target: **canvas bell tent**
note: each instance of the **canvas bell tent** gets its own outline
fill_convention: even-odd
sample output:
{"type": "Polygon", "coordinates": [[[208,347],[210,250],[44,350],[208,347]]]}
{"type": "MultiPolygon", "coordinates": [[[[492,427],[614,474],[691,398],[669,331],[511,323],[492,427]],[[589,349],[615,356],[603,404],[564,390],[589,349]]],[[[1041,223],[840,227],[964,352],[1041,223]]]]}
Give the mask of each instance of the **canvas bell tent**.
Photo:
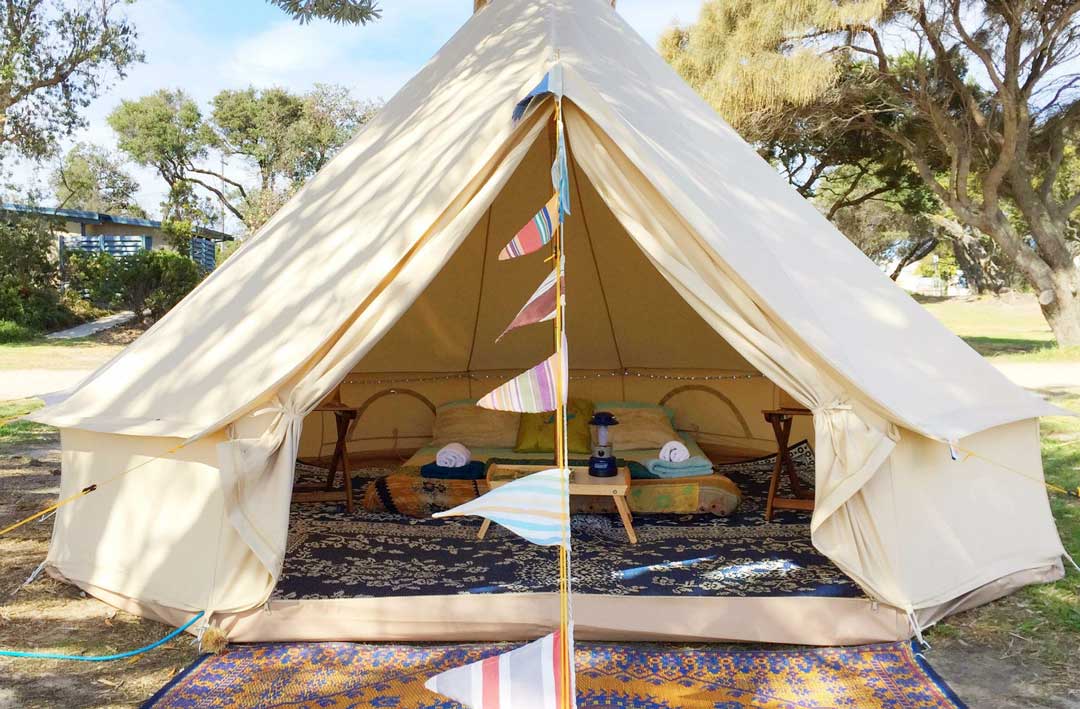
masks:
{"type": "Polygon", "coordinates": [[[603,0],[497,0],[473,16],[356,137],[248,243],[155,326],[67,397],[34,417],[62,429],[62,498],[96,483],[98,490],[59,510],[47,562],[50,572],[117,606],[177,624],[203,610],[234,639],[505,639],[538,637],[556,624],[556,593],[500,534],[478,543],[472,521],[406,520],[392,513],[290,505],[297,458],[318,459],[332,438],[331,416],[313,410],[332,395],[361,408],[350,441],[354,469],[367,453],[408,455],[430,443],[437,406],[478,396],[551,353],[550,329],[522,328],[494,341],[551,267],[540,255],[500,263],[498,252],[550,197],[554,99],[536,100],[519,123],[510,119],[515,104],[545,76],[560,73],[571,175],[571,212],[565,228],[570,395],[593,401],[662,403],[674,412],[676,427],[703,449],[747,452],[746,473],[776,448],[761,412],[788,402],[813,411],[792,439],[809,438],[817,499],[812,519],[785,527],[748,508],[728,516],[638,516],[640,544],[607,533],[603,514],[580,520],[596,538],[595,556],[575,535],[575,619],[579,638],[663,638],[845,643],[901,638],[948,613],[1062,574],[1061,548],[1043,485],[1037,418],[1058,410],[1012,384],[902,292],[723,122],[603,0]],[[824,581],[802,583],[811,567],[824,581]]]}

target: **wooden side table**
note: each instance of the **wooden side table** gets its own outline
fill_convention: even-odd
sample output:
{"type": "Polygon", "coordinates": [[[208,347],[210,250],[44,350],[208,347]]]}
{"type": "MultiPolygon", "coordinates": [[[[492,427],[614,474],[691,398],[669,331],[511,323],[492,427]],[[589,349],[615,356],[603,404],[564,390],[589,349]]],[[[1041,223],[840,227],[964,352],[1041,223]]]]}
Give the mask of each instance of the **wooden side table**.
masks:
{"type": "MultiPolygon", "coordinates": [[[[569,490],[570,496],[611,496],[631,544],[637,544],[637,537],[633,527],[633,519],[626,498],[631,482],[629,468],[625,466],[618,467],[616,477],[594,477],[590,475],[586,466],[570,466],[571,476],[569,490]]],[[[489,466],[487,474],[488,489],[493,489],[533,473],[551,469],[551,465],[497,464],[489,466]]],[[[490,520],[484,519],[477,537],[483,540],[491,524],[490,520]]]]}
{"type": "Polygon", "coordinates": [[[355,509],[351,476],[348,460],[347,444],[350,431],[359,414],[357,408],[348,406],[337,401],[328,401],[315,408],[315,412],[333,413],[335,417],[337,438],[325,485],[312,484],[294,485],[292,501],[299,503],[322,502],[344,502],[349,513],[353,513],[355,509]],[[334,484],[339,464],[343,473],[343,488],[336,488],[334,484]]]}
{"type": "Polygon", "coordinates": [[[789,441],[794,416],[813,416],[809,409],[795,408],[782,408],[762,411],[765,420],[771,424],[778,447],[777,459],[772,472],[766,505],[765,516],[766,521],[771,521],[775,509],[786,509],[812,511],[814,507],[814,492],[808,489],[799,477],[789,453],[789,441]],[[777,497],[777,492],[782,471],[787,473],[794,498],[777,497]]]}

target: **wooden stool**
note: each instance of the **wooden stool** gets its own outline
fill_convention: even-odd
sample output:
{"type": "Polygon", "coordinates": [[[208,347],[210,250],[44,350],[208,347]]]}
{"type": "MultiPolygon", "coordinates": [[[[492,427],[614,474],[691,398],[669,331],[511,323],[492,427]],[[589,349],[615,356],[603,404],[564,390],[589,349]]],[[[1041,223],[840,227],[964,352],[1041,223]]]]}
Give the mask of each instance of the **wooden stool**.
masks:
{"type": "Polygon", "coordinates": [[[325,486],[316,484],[294,485],[292,500],[298,503],[321,502],[345,502],[349,514],[355,512],[352,483],[348,460],[347,442],[350,431],[359,414],[357,408],[348,406],[337,401],[328,401],[314,409],[315,412],[333,413],[335,417],[337,438],[329,469],[325,486]],[[344,483],[342,488],[335,488],[335,479],[339,464],[343,473],[344,483]]]}
{"type": "Polygon", "coordinates": [[[814,507],[814,492],[808,489],[799,477],[789,453],[789,440],[794,416],[812,416],[812,411],[795,407],[763,411],[764,419],[771,424],[778,447],[777,458],[772,472],[766,505],[765,516],[766,521],[771,521],[775,509],[785,509],[812,511],[814,507]],[[782,471],[786,472],[795,498],[776,497],[782,471]]]}

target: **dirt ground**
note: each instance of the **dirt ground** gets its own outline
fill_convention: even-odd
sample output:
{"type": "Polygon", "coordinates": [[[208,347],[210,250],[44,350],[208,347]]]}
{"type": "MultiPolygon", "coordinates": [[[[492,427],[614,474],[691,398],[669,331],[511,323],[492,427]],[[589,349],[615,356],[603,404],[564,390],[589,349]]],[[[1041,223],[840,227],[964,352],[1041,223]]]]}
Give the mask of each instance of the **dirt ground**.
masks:
{"type": "MultiPolygon", "coordinates": [[[[1065,582],[1026,590],[979,609],[955,616],[928,631],[927,659],[973,709],[1025,707],[1080,709],[1080,575],[1074,570],[1065,582]]],[[[24,589],[23,583],[46,555],[52,520],[45,518],[0,537],[0,648],[93,655],[123,652],[161,639],[171,628],[118,611],[62,583],[43,576],[24,589]]],[[[185,635],[148,654],[131,660],[106,663],[19,660],[0,658],[0,709],[136,707],[199,655],[192,639],[185,635]]],[[[0,529],[56,501],[59,478],[59,442],[54,430],[32,424],[5,424],[18,414],[17,406],[8,413],[0,406],[0,529]]],[[[1044,428],[1044,456],[1048,473],[1070,486],[1080,483],[1080,425],[1076,419],[1053,419],[1044,428]]],[[[125,328],[102,334],[83,344],[59,346],[56,357],[99,358],[121,348],[139,334],[141,328],[125,328]]],[[[1055,514],[1067,546],[1080,549],[1080,501],[1055,500],[1055,514]]],[[[0,371],[20,368],[24,360],[42,361],[40,347],[35,353],[6,348],[0,354],[0,371]]],[[[1080,391],[1043,391],[1063,405],[1080,411],[1080,391]]]]}
{"type": "MultiPolygon", "coordinates": [[[[43,576],[25,589],[22,585],[46,555],[52,520],[30,523],[0,539],[0,648],[92,655],[118,653],[148,644],[164,636],[171,628],[120,612],[70,586],[43,576]]],[[[6,709],[77,707],[136,707],[198,656],[198,650],[186,635],[151,653],[133,659],[104,663],[24,660],[0,658],[0,707],[6,709]]],[[[52,503],[58,492],[60,459],[57,438],[46,441],[0,449],[0,526],[6,526],[52,503]]]]}
{"type": "MultiPolygon", "coordinates": [[[[120,612],[66,585],[44,577],[24,589],[20,586],[45,556],[51,524],[47,521],[29,524],[0,539],[0,647],[89,654],[120,652],[156,641],[170,630],[165,626],[120,612]]],[[[956,617],[928,634],[932,647],[925,656],[972,708],[983,709],[1014,707],[1080,708],[1080,681],[1076,674],[1064,674],[1056,659],[1042,657],[1033,646],[1040,640],[1009,631],[987,633],[984,614],[1025,613],[1020,595],[956,617]]],[[[49,662],[0,659],[0,708],[73,707],[99,708],[136,707],[199,655],[190,638],[185,636],[149,654],[133,660],[108,663],[49,662]]],[[[0,525],[6,525],[47,505],[58,494],[58,441],[54,438],[0,449],[0,525]]]]}

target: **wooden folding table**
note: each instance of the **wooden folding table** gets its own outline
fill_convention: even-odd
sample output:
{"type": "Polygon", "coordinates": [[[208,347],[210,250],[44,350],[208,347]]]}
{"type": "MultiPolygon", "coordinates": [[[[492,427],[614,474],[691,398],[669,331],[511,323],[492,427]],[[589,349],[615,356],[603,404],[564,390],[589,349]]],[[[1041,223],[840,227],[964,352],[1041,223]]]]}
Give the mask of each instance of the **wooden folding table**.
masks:
{"type": "Polygon", "coordinates": [[[347,442],[352,426],[359,414],[358,409],[335,401],[328,401],[318,406],[314,412],[334,413],[336,425],[336,442],[325,485],[315,484],[294,485],[292,500],[297,503],[316,502],[344,502],[349,513],[354,513],[354,501],[351,474],[348,461],[347,442]],[[335,480],[339,465],[342,471],[344,480],[341,488],[335,487],[335,480]]]}
{"type": "Polygon", "coordinates": [[[771,521],[774,510],[784,509],[812,511],[814,507],[814,494],[802,481],[799,477],[789,453],[789,440],[794,416],[812,416],[811,410],[800,408],[781,408],[763,411],[764,419],[772,425],[778,448],[776,462],[773,469],[766,504],[765,517],[766,521],[771,521]],[[786,472],[794,498],[778,497],[777,494],[781,472],[786,472]]]}

